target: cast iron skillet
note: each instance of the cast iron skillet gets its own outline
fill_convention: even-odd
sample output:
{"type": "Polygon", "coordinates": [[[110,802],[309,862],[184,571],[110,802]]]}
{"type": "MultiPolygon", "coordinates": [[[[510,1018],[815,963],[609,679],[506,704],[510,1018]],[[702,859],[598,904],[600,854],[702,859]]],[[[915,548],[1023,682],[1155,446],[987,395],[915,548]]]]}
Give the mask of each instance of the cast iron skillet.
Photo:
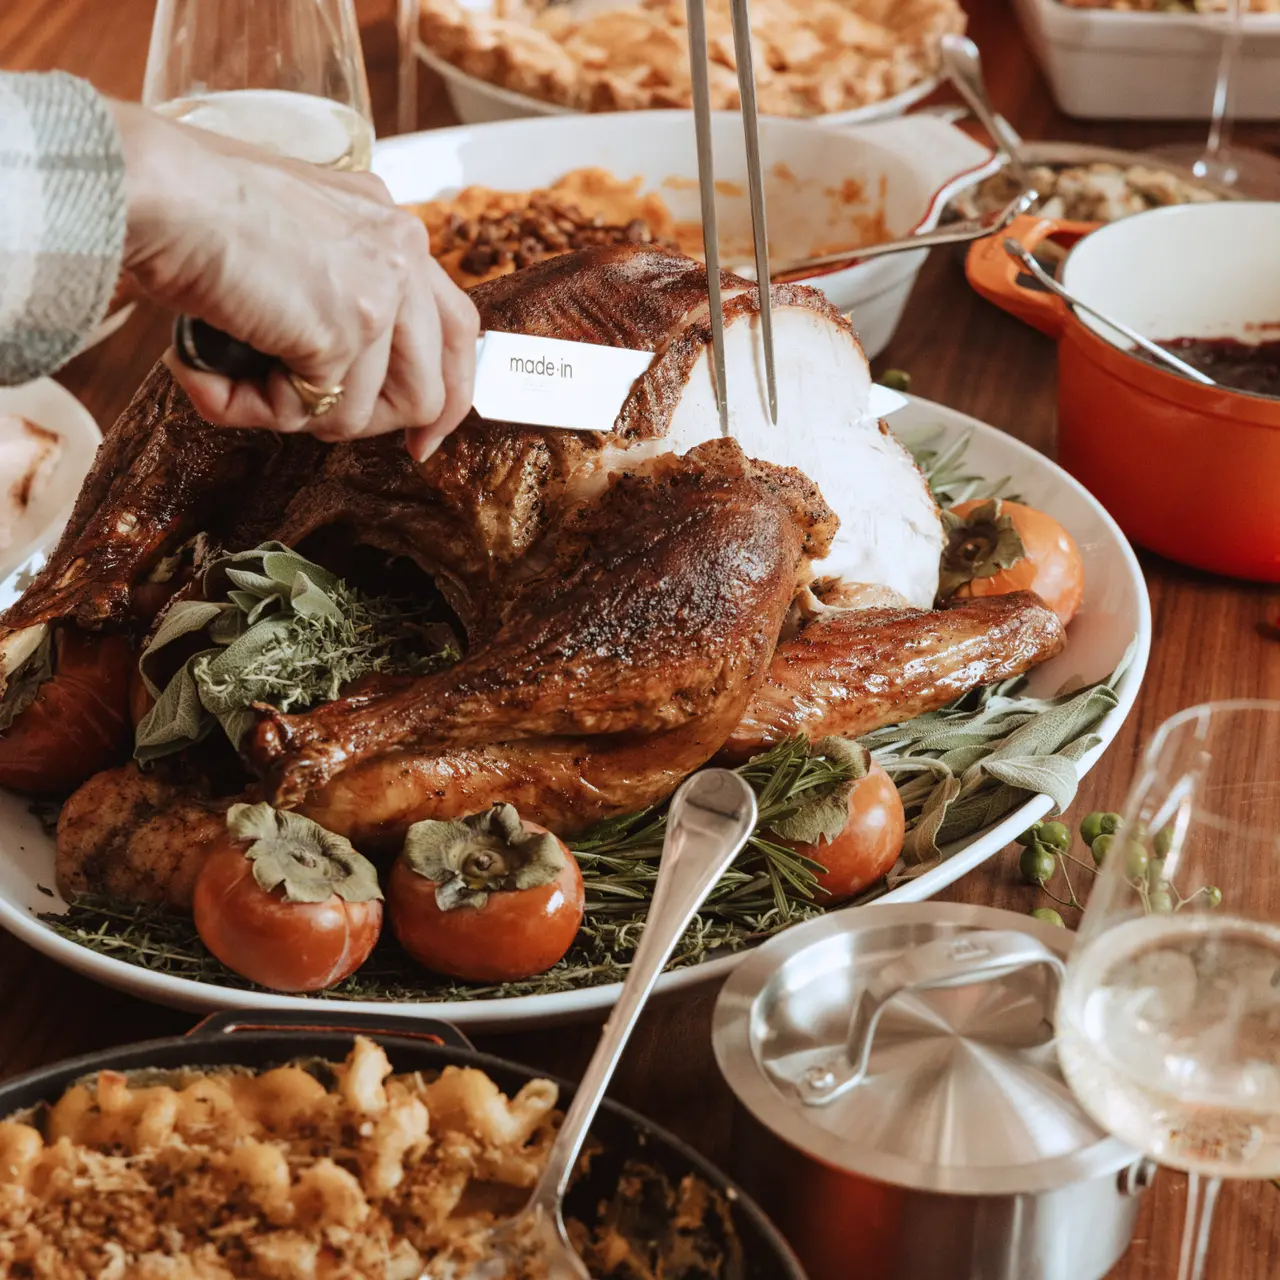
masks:
{"type": "MultiPolygon", "coordinates": [[[[359,1013],[329,1017],[304,1011],[278,1011],[262,1017],[223,1012],[205,1020],[187,1036],[148,1041],[64,1061],[0,1083],[0,1119],[43,1102],[52,1103],[75,1081],[104,1069],[120,1071],[238,1066],[260,1069],[300,1059],[343,1060],[352,1047],[353,1033],[360,1032],[382,1045],[396,1071],[438,1070],[448,1065],[481,1067],[509,1097],[529,1080],[544,1074],[476,1051],[457,1029],[446,1023],[359,1013]]],[[[757,1205],[719,1170],[677,1138],[628,1109],[606,1099],[591,1131],[603,1149],[572,1189],[566,1203],[566,1217],[575,1217],[589,1226],[598,1220],[601,1203],[614,1193],[623,1161],[632,1156],[663,1172],[673,1184],[692,1173],[726,1197],[741,1246],[741,1267],[732,1267],[724,1280],[807,1280],[789,1247],[757,1205]]],[[[556,1079],[563,1106],[573,1093],[573,1085],[556,1079]]]]}

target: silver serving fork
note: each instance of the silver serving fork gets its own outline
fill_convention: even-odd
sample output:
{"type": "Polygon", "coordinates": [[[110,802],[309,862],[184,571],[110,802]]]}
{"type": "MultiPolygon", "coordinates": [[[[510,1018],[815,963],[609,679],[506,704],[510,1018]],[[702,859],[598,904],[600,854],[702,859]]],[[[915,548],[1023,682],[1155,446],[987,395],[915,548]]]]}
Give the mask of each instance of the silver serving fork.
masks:
{"type": "MultiPolygon", "coordinates": [[[[686,0],[686,5],[704,243],[708,278],[714,382],[722,435],[729,435],[724,337],[724,321],[717,230],[706,25],[705,0],[686,0]]],[[[731,0],[731,12],[746,151],[756,277],[760,283],[760,315],[769,408],[772,422],[777,423],[777,398],[768,261],[768,237],[759,141],[758,115],[750,33],[748,0],[731,0]]]]}

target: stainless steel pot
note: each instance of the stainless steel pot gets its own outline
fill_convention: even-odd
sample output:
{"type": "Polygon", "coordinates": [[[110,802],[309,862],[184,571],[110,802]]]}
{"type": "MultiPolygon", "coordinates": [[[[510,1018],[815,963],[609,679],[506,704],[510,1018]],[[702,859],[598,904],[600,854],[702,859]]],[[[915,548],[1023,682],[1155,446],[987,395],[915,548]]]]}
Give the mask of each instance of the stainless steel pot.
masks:
{"type": "Polygon", "coordinates": [[[1050,1015],[1072,935],[1061,928],[1008,912],[945,902],[861,907],[827,916],[783,934],[755,952],[734,973],[718,998],[713,1035],[718,1065],[739,1101],[733,1164],[738,1177],[783,1230],[812,1280],[1100,1280],[1129,1246],[1141,1190],[1154,1170],[1148,1161],[1099,1130],[1075,1101],[1058,1070],[1050,1015]]]}

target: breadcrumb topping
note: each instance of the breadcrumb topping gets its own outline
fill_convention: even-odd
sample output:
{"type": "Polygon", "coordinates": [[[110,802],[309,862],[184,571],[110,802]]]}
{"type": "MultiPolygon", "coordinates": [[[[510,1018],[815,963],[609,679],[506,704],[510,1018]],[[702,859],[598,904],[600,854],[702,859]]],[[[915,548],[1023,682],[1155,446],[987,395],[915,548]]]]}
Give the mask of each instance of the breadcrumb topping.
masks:
{"type": "Polygon", "coordinates": [[[302,1066],[285,1066],[259,1074],[186,1072],[169,1084],[141,1084],[112,1071],[70,1088],[44,1115],[0,1122],[0,1275],[20,1280],[416,1280],[425,1262],[520,1206],[537,1177],[558,1124],[556,1087],[546,1080],[531,1081],[509,1100],[480,1069],[449,1067],[436,1079],[394,1074],[381,1047],[361,1038],[328,1083],[302,1066]]]}

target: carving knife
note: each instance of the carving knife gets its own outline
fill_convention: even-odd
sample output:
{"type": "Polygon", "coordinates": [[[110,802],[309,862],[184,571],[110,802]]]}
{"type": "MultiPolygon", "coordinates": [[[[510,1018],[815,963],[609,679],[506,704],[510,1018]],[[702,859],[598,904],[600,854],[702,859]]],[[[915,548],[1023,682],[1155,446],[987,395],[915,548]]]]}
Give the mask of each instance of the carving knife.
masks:
{"type": "MultiPolygon", "coordinates": [[[[490,330],[478,339],[474,410],[484,420],[572,430],[610,432],[636,379],[647,370],[655,355],[651,352],[490,330]]],[[[179,357],[190,367],[240,380],[262,380],[280,363],[200,322],[181,316],[175,325],[174,344],[179,357]]],[[[882,418],[909,403],[906,398],[884,387],[874,385],[868,412],[882,418]]]]}

